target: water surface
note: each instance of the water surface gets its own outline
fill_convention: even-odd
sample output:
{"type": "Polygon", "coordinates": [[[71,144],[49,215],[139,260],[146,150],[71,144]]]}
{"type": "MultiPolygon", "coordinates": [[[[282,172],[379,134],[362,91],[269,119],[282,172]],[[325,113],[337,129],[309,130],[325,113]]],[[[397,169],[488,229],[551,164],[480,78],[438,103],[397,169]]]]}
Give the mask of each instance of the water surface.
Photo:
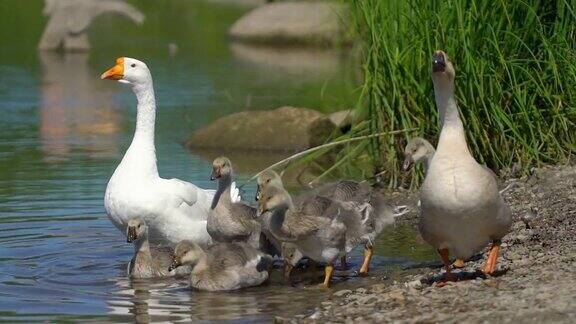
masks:
{"type": "MultiPolygon", "coordinates": [[[[160,4],[150,0],[136,3],[147,15],[147,22],[139,28],[117,17],[100,18],[91,31],[93,50],[88,54],[38,53],[35,49],[44,21],[41,1],[0,1],[3,19],[0,23],[0,194],[0,320],[22,321],[95,319],[111,321],[208,320],[268,321],[276,315],[285,316],[309,311],[330,293],[316,288],[307,281],[293,287],[281,285],[276,273],[271,285],[230,293],[191,292],[183,280],[130,281],[125,276],[125,268],[133,249],[107,219],[103,205],[103,195],[107,182],[131,140],[135,119],[135,98],[127,87],[114,82],[100,80],[98,76],[120,56],[132,56],[146,61],[153,72],[158,104],[156,139],[159,169],[162,176],[182,178],[207,189],[216,187],[209,179],[209,161],[186,151],[181,144],[194,129],[235,111],[270,109],[283,105],[305,106],[327,112],[351,106],[355,100],[356,85],[350,56],[339,51],[261,48],[228,43],[225,29],[248,9],[200,1],[164,1],[160,4]],[[175,55],[169,55],[168,46],[179,48],[175,55]]],[[[374,267],[377,274],[388,271],[392,265],[404,265],[421,256],[419,251],[414,252],[413,232],[408,228],[379,239],[374,267]]],[[[337,279],[337,289],[369,284],[371,279],[337,279]]],[[[252,200],[254,187],[246,185],[245,195],[252,200]]],[[[356,267],[361,257],[359,251],[350,258],[356,267]]],[[[252,175],[240,172],[240,181],[252,175]]]]}

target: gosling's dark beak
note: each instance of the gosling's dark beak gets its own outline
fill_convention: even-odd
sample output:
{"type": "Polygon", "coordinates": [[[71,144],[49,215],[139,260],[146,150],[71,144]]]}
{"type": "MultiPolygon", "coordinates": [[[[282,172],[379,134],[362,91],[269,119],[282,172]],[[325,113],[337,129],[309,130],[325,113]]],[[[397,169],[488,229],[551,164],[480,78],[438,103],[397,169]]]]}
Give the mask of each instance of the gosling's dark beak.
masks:
{"type": "Polygon", "coordinates": [[[214,181],[215,180],[219,178],[220,176],[220,174],[219,169],[213,168],[210,178],[210,180],[214,181]]]}
{"type": "Polygon", "coordinates": [[[169,266],[168,271],[171,271],[175,269],[181,265],[180,262],[178,262],[176,258],[173,258],[172,261],[171,265],[169,266]]]}
{"type": "Polygon", "coordinates": [[[260,197],[260,196],[262,189],[261,185],[257,185],[257,188],[255,196],[255,200],[258,201],[259,201],[260,197]]]}
{"type": "Polygon", "coordinates": [[[406,172],[410,170],[413,166],[414,165],[413,160],[411,155],[407,155],[404,160],[402,167],[403,171],[406,172]]]}
{"type": "Polygon", "coordinates": [[[127,242],[130,243],[134,242],[135,241],[137,237],[136,232],[136,228],[134,227],[128,227],[127,234],[127,242]]]}
{"type": "Polygon", "coordinates": [[[442,51],[439,50],[434,53],[432,59],[432,71],[435,72],[444,72],[446,68],[446,54],[442,51]]]}

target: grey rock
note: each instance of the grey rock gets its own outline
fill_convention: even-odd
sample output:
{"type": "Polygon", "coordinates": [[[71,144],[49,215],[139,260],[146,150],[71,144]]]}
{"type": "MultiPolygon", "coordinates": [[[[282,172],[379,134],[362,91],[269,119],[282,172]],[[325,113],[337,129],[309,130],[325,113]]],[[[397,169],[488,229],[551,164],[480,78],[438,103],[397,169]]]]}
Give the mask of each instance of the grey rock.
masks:
{"type": "Polygon", "coordinates": [[[241,18],[231,27],[229,34],[234,39],[253,43],[276,44],[336,45],[351,43],[351,37],[346,33],[348,29],[345,24],[347,13],[346,7],[336,2],[323,1],[319,2],[291,2],[283,2],[271,3],[254,9],[241,18]]]}
{"type": "Polygon", "coordinates": [[[412,280],[414,281],[407,282],[406,285],[407,287],[417,289],[421,289],[423,286],[422,282],[419,280],[412,280]]]}
{"type": "Polygon", "coordinates": [[[352,291],[348,289],[344,289],[339,291],[338,291],[333,294],[333,296],[337,297],[341,297],[352,293],[352,291]]]}
{"type": "Polygon", "coordinates": [[[301,151],[324,143],[335,131],[335,125],[324,115],[311,109],[290,107],[282,107],[269,111],[248,111],[237,113],[223,117],[195,132],[186,143],[186,147],[193,149],[240,150],[275,151],[301,151]]]}

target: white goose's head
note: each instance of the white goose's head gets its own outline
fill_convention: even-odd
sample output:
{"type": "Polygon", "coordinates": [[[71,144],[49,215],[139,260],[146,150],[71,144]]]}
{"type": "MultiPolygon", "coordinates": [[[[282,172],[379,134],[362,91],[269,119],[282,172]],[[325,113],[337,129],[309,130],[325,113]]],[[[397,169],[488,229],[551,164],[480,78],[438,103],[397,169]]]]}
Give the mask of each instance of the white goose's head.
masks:
{"type": "Polygon", "coordinates": [[[101,75],[101,79],[107,79],[116,80],[123,83],[127,83],[133,85],[146,85],[152,81],[151,74],[146,64],[143,62],[133,58],[121,57],[116,60],[116,64],[101,75]]]}

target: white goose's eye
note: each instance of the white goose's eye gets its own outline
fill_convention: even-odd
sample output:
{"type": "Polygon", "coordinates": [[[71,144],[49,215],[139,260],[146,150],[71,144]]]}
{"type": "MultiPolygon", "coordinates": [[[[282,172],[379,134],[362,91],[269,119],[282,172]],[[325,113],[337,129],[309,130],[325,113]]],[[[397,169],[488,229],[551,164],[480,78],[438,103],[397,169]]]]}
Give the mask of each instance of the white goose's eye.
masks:
{"type": "Polygon", "coordinates": [[[133,63],[131,65],[132,68],[136,67],[136,65],[137,64],[133,63]]]}

